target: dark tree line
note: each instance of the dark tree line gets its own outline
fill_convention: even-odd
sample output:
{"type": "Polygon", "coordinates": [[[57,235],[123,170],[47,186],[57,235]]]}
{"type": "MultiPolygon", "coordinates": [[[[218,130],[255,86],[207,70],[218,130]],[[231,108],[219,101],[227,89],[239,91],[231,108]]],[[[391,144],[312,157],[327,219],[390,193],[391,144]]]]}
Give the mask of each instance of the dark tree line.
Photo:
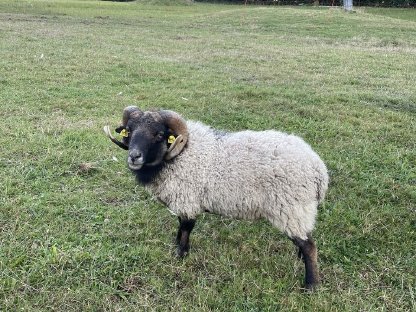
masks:
{"type": "MultiPolygon", "coordinates": [[[[309,5],[321,5],[332,6],[330,5],[338,6],[342,6],[343,2],[342,0],[222,0],[194,0],[197,2],[220,2],[224,3],[247,4],[254,4],[277,5],[302,5],[300,4],[309,5]]],[[[416,0],[353,0],[353,6],[369,6],[392,7],[411,7],[416,8],[416,0]]]]}
{"type": "MultiPolygon", "coordinates": [[[[314,5],[337,6],[342,6],[344,0],[193,0],[196,2],[212,2],[225,3],[244,4],[285,5],[314,5]]],[[[416,8],[416,0],[353,0],[353,6],[368,6],[391,7],[416,8]]],[[[101,0],[104,1],[127,2],[135,0],[101,0]]]]}

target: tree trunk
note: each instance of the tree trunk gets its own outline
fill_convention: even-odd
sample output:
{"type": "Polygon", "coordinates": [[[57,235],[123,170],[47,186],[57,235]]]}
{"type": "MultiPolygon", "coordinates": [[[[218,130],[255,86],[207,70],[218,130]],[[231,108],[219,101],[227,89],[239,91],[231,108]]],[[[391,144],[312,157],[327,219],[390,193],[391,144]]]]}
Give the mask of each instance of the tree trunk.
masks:
{"type": "Polygon", "coordinates": [[[353,7],[353,0],[343,0],[343,4],[344,10],[348,11],[352,11],[353,7]]]}

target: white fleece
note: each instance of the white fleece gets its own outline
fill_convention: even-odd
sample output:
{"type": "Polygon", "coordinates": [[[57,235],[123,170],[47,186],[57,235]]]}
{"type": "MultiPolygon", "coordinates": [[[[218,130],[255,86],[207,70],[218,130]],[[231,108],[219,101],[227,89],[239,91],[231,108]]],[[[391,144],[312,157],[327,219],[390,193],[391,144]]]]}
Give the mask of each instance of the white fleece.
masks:
{"type": "Polygon", "coordinates": [[[259,132],[251,131],[244,131],[232,133],[221,133],[199,122],[187,121],[189,136],[187,145],[181,154],[167,164],[154,181],[145,187],[167,206],[170,211],[179,216],[193,218],[205,211],[233,218],[250,219],[265,218],[290,237],[305,239],[314,227],[318,204],[323,200],[328,186],[328,176],[326,166],[310,146],[297,136],[271,130],[259,132]]]}

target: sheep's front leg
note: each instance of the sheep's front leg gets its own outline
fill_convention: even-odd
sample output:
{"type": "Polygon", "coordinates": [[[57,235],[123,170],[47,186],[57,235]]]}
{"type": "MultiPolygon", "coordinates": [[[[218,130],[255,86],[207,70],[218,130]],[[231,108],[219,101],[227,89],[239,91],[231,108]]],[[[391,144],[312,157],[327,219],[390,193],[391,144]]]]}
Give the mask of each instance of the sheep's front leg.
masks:
{"type": "Polygon", "coordinates": [[[299,255],[301,255],[303,260],[305,264],[305,288],[309,290],[313,290],[319,283],[319,273],[317,261],[317,249],[313,240],[311,236],[308,235],[308,239],[306,240],[295,238],[292,239],[295,245],[299,247],[299,255]]]}
{"type": "Polygon", "coordinates": [[[177,246],[178,244],[177,250],[177,254],[179,257],[183,257],[188,253],[189,249],[189,237],[192,230],[195,224],[196,219],[191,219],[183,218],[179,217],[179,226],[177,235],[176,240],[177,246]]]}

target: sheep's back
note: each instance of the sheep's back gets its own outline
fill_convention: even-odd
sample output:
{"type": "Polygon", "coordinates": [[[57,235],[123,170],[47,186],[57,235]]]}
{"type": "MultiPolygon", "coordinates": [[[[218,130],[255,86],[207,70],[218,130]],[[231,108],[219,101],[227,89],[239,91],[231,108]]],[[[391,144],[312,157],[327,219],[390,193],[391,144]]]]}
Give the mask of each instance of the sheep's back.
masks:
{"type": "MultiPolygon", "coordinates": [[[[283,213],[290,213],[296,207],[308,206],[310,211],[316,209],[317,203],[322,199],[325,193],[328,180],[325,166],[316,153],[299,137],[271,130],[259,132],[251,131],[245,131],[234,133],[220,133],[200,123],[187,122],[190,133],[188,145],[182,154],[178,156],[176,160],[166,167],[163,177],[163,183],[157,183],[155,191],[160,199],[176,214],[189,216],[196,215],[203,211],[207,211],[235,218],[250,219],[255,219],[263,217],[270,220],[276,218],[283,213]]],[[[310,214],[317,213],[305,211],[310,214]]]]}

